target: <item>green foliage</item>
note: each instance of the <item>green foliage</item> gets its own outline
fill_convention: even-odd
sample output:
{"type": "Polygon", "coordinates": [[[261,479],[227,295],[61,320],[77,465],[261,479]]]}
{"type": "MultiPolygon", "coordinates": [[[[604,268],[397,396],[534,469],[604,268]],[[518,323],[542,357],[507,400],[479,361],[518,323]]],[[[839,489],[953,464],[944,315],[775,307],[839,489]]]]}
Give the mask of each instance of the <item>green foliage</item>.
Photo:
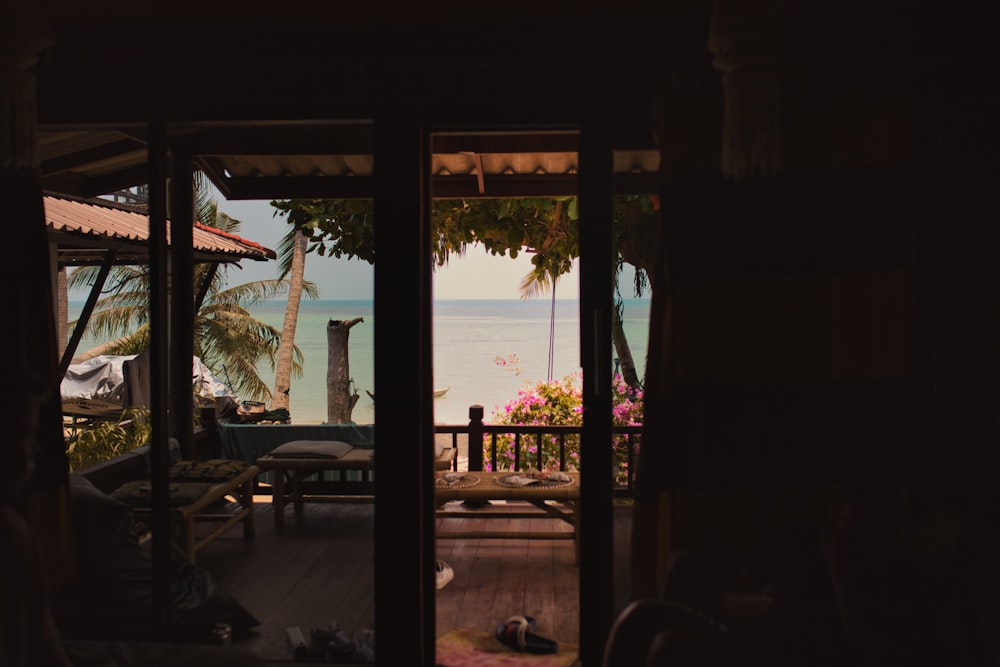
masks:
{"type": "Polygon", "coordinates": [[[88,428],[78,431],[66,440],[70,472],[103,462],[133,450],[147,443],[151,432],[149,410],[144,408],[126,408],[116,420],[102,421],[88,428]]]}
{"type": "Polygon", "coordinates": [[[310,244],[307,252],[314,252],[320,256],[358,258],[371,264],[375,261],[373,201],[369,200],[296,200],[271,201],[271,205],[276,209],[275,216],[287,217],[287,222],[309,238],[310,244]]]}
{"type": "MultiPolygon", "coordinates": [[[[445,266],[452,254],[463,255],[470,246],[481,246],[491,255],[517,257],[521,251],[532,253],[533,275],[554,278],[568,272],[579,253],[578,197],[552,198],[480,199],[435,199],[433,203],[432,256],[436,266],[445,266]]],[[[271,201],[277,213],[310,238],[309,252],[337,257],[357,258],[370,263],[375,262],[373,201],[369,200],[297,200],[271,201]]],[[[655,260],[652,254],[656,247],[649,242],[658,231],[658,205],[655,199],[645,196],[617,197],[614,222],[615,236],[627,242],[630,255],[625,259],[643,273],[655,260]]]]}
{"type": "Polygon", "coordinates": [[[615,197],[613,220],[613,231],[617,252],[617,268],[619,272],[623,263],[631,264],[636,268],[633,289],[634,296],[642,297],[648,287],[647,276],[660,260],[657,254],[661,245],[661,222],[659,197],[630,195],[615,197]]]}
{"type": "MultiPolygon", "coordinates": [[[[534,385],[527,385],[519,391],[518,396],[493,415],[493,424],[582,426],[582,390],[579,382],[582,376],[578,373],[566,377],[559,381],[541,381],[534,385]]],[[[540,455],[543,470],[558,470],[560,465],[560,435],[542,434],[540,451],[535,434],[521,436],[520,469],[537,469],[540,455]]],[[[637,425],[642,423],[643,400],[642,393],[629,387],[620,376],[616,376],[613,385],[612,421],[617,425],[637,425]]],[[[497,436],[497,470],[513,470],[515,457],[515,437],[509,433],[497,436]]],[[[627,441],[626,436],[614,436],[613,443],[616,472],[616,483],[626,485],[628,472],[627,441]]],[[[580,466],[580,439],[578,435],[565,435],[566,470],[578,470],[580,466]]],[[[484,459],[487,469],[491,469],[492,441],[487,441],[484,445],[484,459]]]]}

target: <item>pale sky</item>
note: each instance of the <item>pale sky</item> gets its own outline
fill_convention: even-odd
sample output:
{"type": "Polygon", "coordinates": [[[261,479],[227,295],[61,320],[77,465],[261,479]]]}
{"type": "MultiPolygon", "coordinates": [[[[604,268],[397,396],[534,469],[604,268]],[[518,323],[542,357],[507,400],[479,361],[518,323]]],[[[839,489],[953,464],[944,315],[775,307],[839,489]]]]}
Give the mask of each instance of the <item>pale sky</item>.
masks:
{"type": "MultiPolygon", "coordinates": [[[[522,253],[516,258],[491,256],[482,247],[472,247],[463,257],[452,256],[447,266],[436,268],[433,277],[435,299],[518,299],[521,279],[531,271],[530,255],[522,253]]],[[[316,283],[320,290],[320,298],[329,300],[368,299],[373,298],[373,267],[359,260],[338,259],[309,254],[306,261],[306,278],[316,283]]],[[[272,218],[274,210],[267,201],[233,201],[219,200],[220,210],[241,221],[240,236],[276,250],[280,240],[288,230],[283,218],[272,218]]],[[[277,262],[253,262],[243,261],[243,270],[234,275],[239,282],[275,278],[277,270],[277,262]]],[[[578,299],[578,279],[575,270],[561,278],[557,286],[556,298],[578,299]]]]}
{"type": "MultiPolygon", "coordinates": [[[[530,254],[522,253],[516,258],[491,256],[481,247],[471,247],[463,257],[452,256],[447,266],[438,268],[433,272],[434,300],[469,299],[519,299],[520,280],[531,271],[530,254]]],[[[373,267],[363,261],[321,257],[310,252],[306,262],[306,278],[316,283],[324,300],[369,300],[373,298],[373,267]]],[[[220,210],[242,222],[239,233],[242,237],[276,250],[288,227],[283,218],[273,216],[275,211],[266,200],[230,201],[218,197],[220,210]]],[[[229,271],[231,285],[277,277],[277,261],[262,262],[243,260],[238,267],[229,271]]],[[[559,279],[556,292],[556,299],[579,299],[578,273],[575,269],[559,279]]],[[[624,298],[630,298],[631,271],[621,277],[624,298]]],[[[70,292],[70,300],[86,300],[86,292],[70,292]]],[[[534,298],[551,299],[550,292],[534,298]]]]}

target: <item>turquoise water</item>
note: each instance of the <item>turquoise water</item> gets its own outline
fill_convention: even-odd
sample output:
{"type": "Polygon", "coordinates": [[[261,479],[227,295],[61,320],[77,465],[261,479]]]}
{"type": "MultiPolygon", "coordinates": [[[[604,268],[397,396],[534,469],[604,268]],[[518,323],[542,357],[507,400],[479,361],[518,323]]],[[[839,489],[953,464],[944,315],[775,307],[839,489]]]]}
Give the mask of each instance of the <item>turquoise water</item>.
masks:
{"type": "MultiPolygon", "coordinates": [[[[470,404],[483,405],[487,420],[499,408],[515,397],[520,387],[547,379],[551,299],[519,300],[435,301],[434,306],[434,389],[449,388],[445,396],[434,401],[436,423],[466,423],[470,404]],[[496,358],[509,358],[513,355],[517,362],[501,367],[496,358]]],[[[374,383],[374,321],[372,301],[302,301],[295,340],[305,357],[304,376],[292,379],[290,414],[294,423],[318,423],[326,420],[327,321],[360,318],[364,320],[349,331],[350,374],[360,397],[352,415],[357,423],[371,423],[374,419],[374,404],[365,391],[377,392],[374,383]]],[[[579,371],[579,334],[578,301],[559,300],[555,301],[553,377],[557,379],[579,371]]],[[[625,329],[640,375],[644,372],[648,330],[649,300],[625,301],[625,329]]],[[[285,302],[272,301],[250,309],[254,316],[280,330],[284,319],[285,302]]],[[[273,387],[273,369],[261,368],[262,377],[273,387]]],[[[70,302],[70,320],[75,319],[83,304],[70,302]]],[[[84,339],[80,346],[80,353],[102,341],[84,339]]]]}

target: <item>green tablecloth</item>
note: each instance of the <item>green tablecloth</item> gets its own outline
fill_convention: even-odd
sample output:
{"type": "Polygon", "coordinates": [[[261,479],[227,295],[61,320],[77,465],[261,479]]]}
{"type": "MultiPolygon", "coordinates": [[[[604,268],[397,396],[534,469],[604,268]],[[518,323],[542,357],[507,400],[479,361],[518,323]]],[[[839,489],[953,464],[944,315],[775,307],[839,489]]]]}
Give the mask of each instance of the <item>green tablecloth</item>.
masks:
{"type": "Polygon", "coordinates": [[[336,440],[349,443],[358,448],[374,448],[374,425],[342,424],[269,424],[265,425],[251,424],[236,424],[218,423],[223,457],[255,463],[258,457],[268,453],[279,445],[295,440],[336,440]]]}

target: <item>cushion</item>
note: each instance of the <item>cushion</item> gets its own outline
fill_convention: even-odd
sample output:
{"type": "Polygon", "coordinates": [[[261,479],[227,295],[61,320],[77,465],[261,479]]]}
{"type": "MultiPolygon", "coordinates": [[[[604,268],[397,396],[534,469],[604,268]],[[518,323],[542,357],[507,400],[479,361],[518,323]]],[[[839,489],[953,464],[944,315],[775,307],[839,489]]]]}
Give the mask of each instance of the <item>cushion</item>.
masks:
{"type": "Polygon", "coordinates": [[[179,461],[170,468],[169,475],[170,479],[181,481],[209,481],[216,482],[228,480],[244,472],[249,464],[242,461],[230,459],[210,459],[203,461],[193,461],[189,460],[179,461]]]}
{"type": "Polygon", "coordinates": [[[338,458],[342,457],[355,448],[352,444],[334,440],[295,440],[283,444],[270,451],[270,455],[277,458],[338,458]]]}
{"type": "MultiPolygon", "coordinates": [[[[201,497],[213,484],[205,482],[170,482],[168,488],[168,505],[173,508],[191,504],[201,497]]],[[[113,497],[126,503],[133,507],[149,507],[151,503],[152,485],[149,481],[138,480],[122,485],[112,493],[113,497]]]]}

